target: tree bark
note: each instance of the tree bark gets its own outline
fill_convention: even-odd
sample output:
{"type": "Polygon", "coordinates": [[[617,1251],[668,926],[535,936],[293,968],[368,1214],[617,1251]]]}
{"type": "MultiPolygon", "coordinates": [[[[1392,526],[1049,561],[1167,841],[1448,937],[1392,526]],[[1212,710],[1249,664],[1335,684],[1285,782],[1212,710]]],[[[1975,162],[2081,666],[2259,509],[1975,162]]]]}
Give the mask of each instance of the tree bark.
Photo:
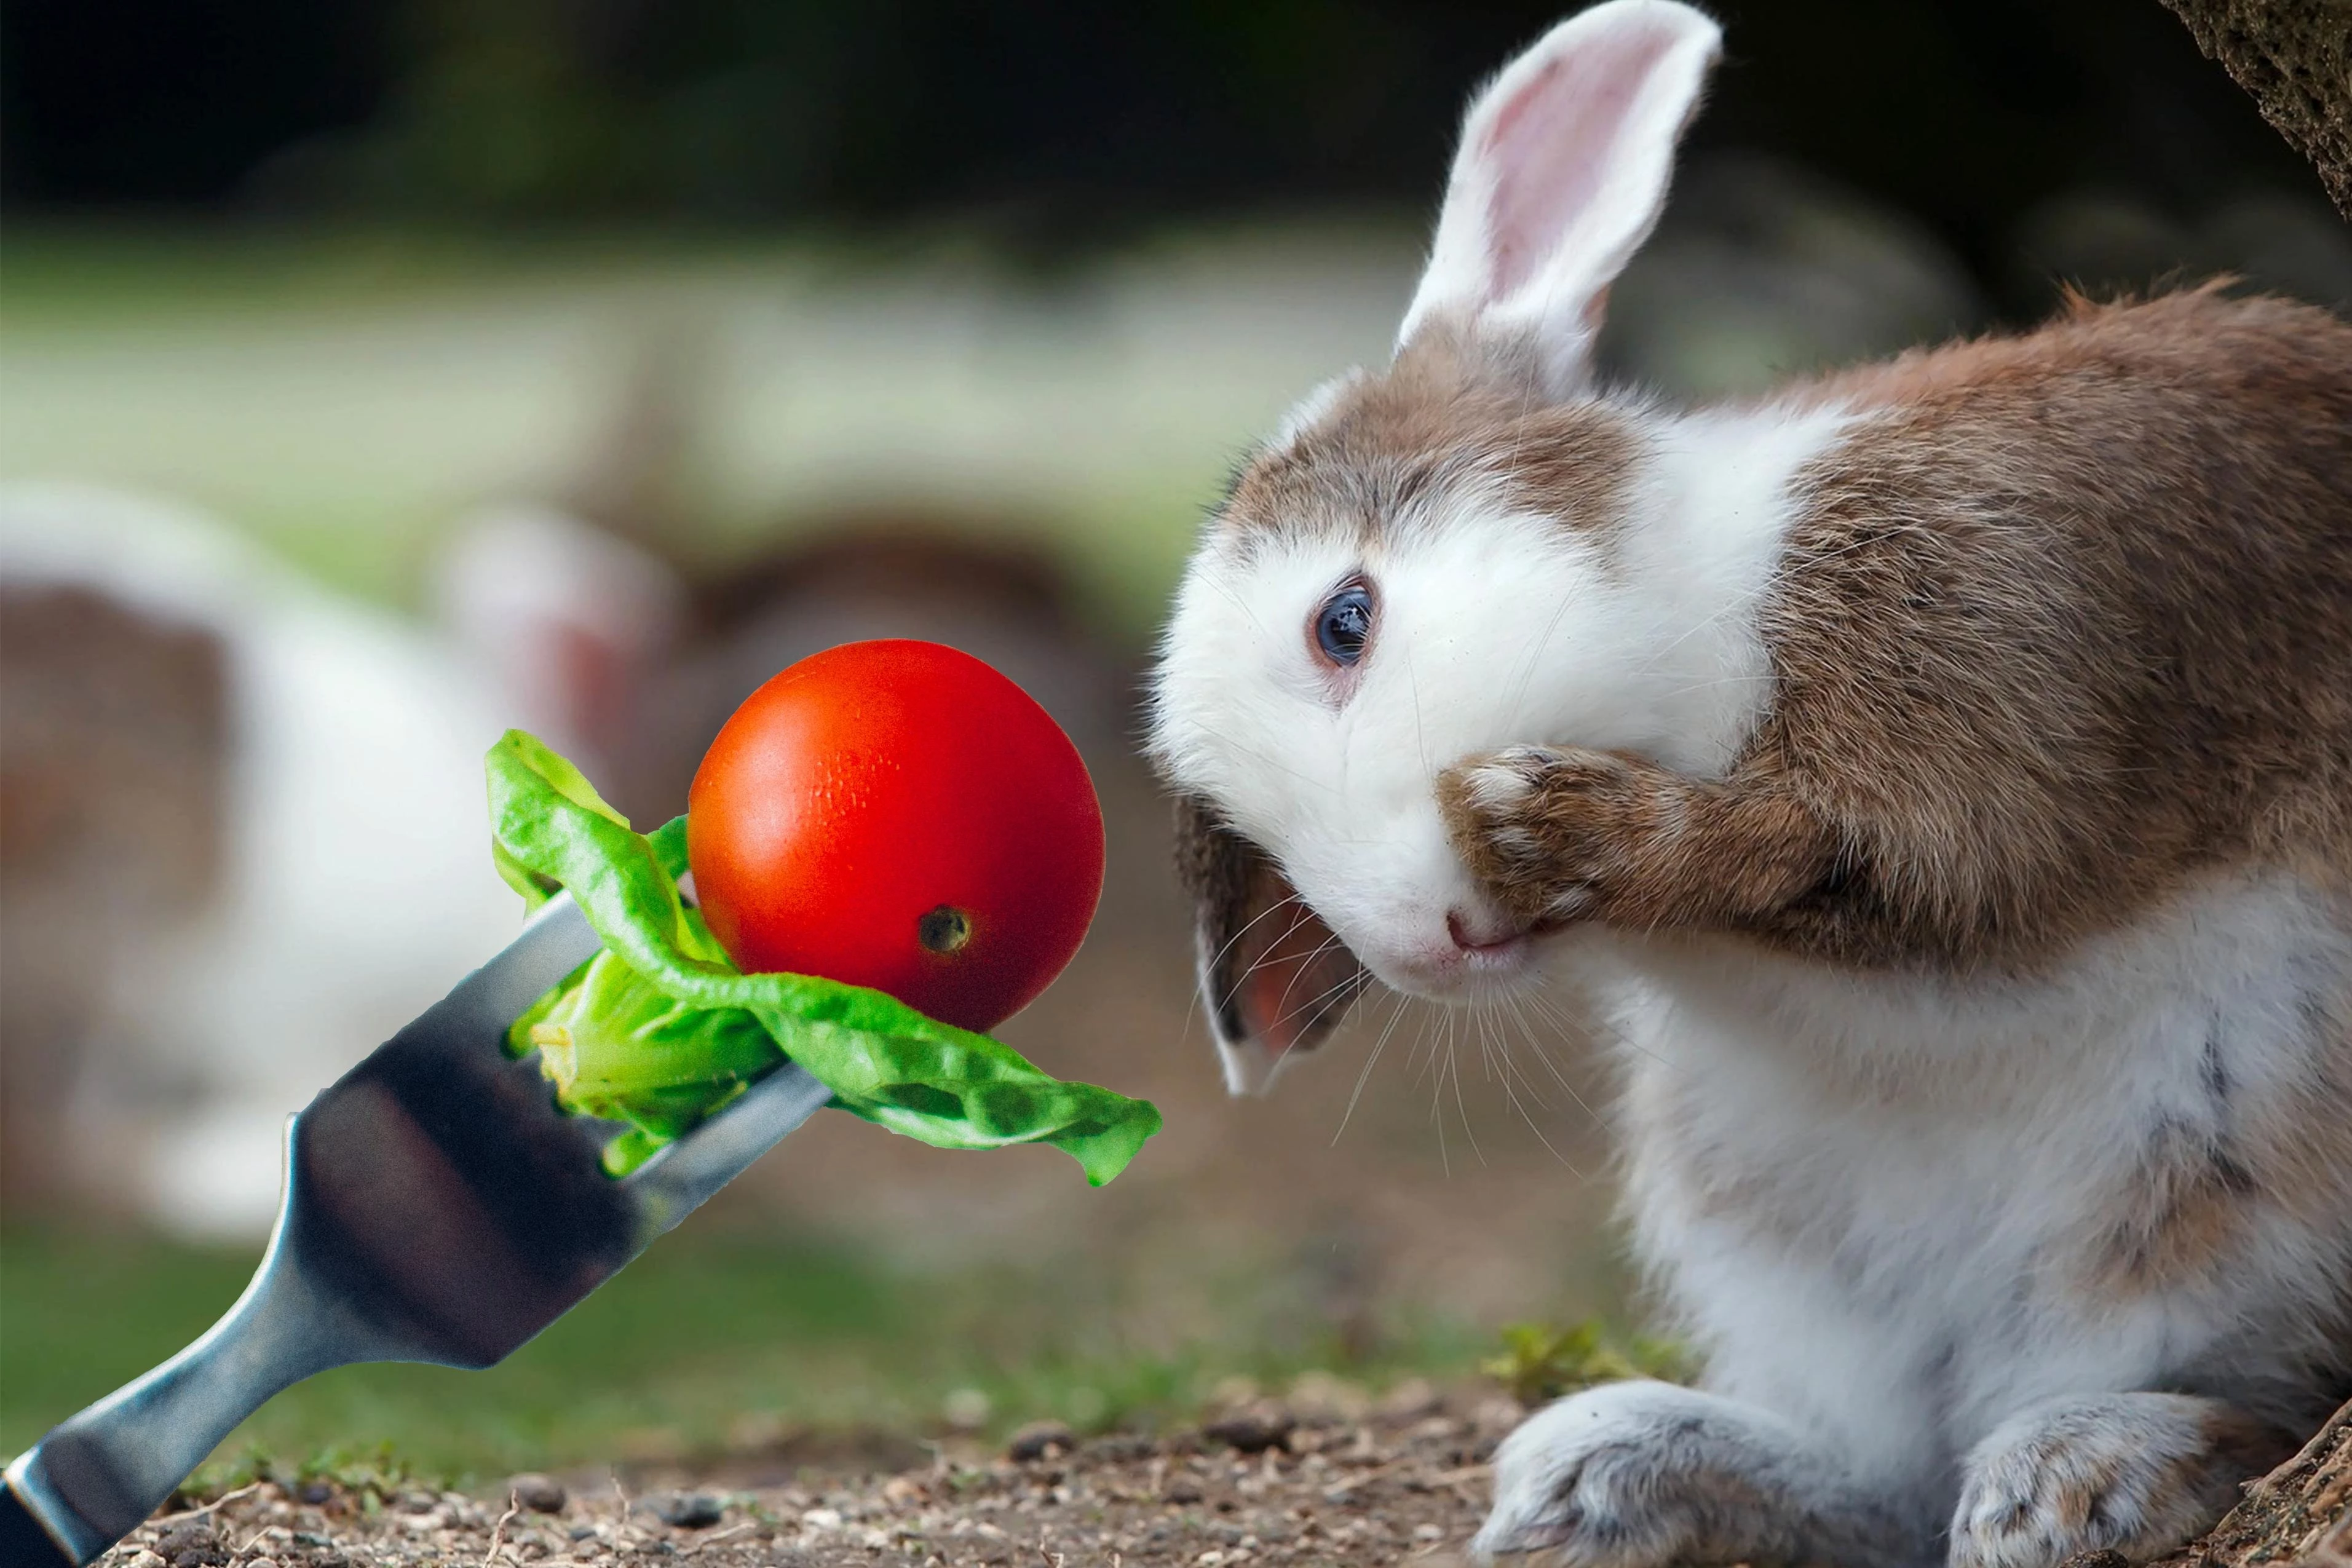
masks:
{"type": "Polygon", "coordinates": [[[2266,120],[2313,163],[2339,211],[2352,221],[2352,0],[2163,0],[2185,22],[2204,54],[2219,61],[2256,102],[2266,120]]]}

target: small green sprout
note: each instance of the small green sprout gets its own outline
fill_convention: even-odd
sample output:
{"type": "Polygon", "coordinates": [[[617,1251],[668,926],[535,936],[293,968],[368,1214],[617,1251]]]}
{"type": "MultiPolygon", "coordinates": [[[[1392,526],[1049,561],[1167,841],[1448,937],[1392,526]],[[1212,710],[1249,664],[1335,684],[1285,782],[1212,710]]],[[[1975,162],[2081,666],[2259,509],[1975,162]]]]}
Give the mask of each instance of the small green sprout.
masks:
{"type": "Polygon", "coordinates": [[[1567,1326],[1535,1323],[1513,1324],[1502,1329],[1504,1353],[1481,1363],[1481,1371],[1501,1383],[1522,1405],[1538,1405],[1593,1384],[1640,1377],[1686,1382],[1694,1371],[1685,1353],[1671,1342],[1639,1335],[1618,1343],[1595,1319],[1567,1326]]]}

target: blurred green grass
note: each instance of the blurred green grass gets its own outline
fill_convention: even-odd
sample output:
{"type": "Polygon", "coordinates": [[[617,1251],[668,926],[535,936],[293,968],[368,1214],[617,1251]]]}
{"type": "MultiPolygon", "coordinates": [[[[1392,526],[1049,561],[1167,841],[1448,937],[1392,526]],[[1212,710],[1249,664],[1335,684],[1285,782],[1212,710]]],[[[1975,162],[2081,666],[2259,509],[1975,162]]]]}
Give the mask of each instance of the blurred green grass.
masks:
{"type": "MultiPolygon", "coordinates": [[[[409,1364],[353,1367],[321,1374],[279,1395],[222,1445],[215,1465],[268,1465],[281,1472],[370,1454],[452,1482],[621,1459],[704,1461],[800,1433],[818,1442],[880,1434],[916,1439],[942,1431],[948,1395],[970,1389],[986,1396],[990,1433],[1033,1418],[1062,1418],[1083,1429],[1157,1426],[1188,1416],[1230,1377],[1278,1388],[1307,1370],[1331,1370],[1376,1388],[1409,1374],[1467,1374],[1490,1342],[1463,1324],[1395,1323],[1369,1354],[1353,1354],[1311,1321],[1284,1320],[1284,1290],[1238,1284],[1211,1332],[1172,1341],[1139,1326],[1118,1303],[1119,1285],[1075,1257],[940,1272],[897,1265],[850,1241],[730,1226],[694,1227],[667,1238],[503,1364],[481,1373],[409,1364]]],[[[58,1420],[169,1356],[201,1332],[236,1297],[256,1261],[252,1252],[189,1247],[143,1236],[15,1229],[0,1241],[0,1453],[19,1450],[58,1420]]]]}
{"type": "Polygon", "coordinates": [[[882,263],[907,247],[850,243],[808,229],[730,236],[708,228],[682,232],[654,228],[459,228],[399,225],[104,222],[18,222],[0,244],[0,319],[19,329],[55,331],[143,325],[156,321],[404,305],[499,289],[547,289],[631,277],[709,278],[784,273],[821,277],[882,263]]]}

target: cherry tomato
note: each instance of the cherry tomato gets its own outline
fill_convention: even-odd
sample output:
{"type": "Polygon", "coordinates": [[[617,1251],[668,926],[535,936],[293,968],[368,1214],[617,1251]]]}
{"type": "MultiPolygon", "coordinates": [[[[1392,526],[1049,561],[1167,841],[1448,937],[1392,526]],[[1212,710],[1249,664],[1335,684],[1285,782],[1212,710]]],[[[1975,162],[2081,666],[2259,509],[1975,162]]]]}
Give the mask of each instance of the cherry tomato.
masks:
{"type": "Polygon", "coordinates": [[[986,1031],[1030,1003],[1074,956],[1094,914],[1104,874],[1104,827],[1090,778],[1072,742],[1026,692],[980,659],[942,646],[910,639],[845,644],[801,661],[768,680],[734,712],[704,756],[688,794],[688,852],[697,896],[711,931],[744,971],[803,973],[878,989],[944,1022],[986,1031]]]}

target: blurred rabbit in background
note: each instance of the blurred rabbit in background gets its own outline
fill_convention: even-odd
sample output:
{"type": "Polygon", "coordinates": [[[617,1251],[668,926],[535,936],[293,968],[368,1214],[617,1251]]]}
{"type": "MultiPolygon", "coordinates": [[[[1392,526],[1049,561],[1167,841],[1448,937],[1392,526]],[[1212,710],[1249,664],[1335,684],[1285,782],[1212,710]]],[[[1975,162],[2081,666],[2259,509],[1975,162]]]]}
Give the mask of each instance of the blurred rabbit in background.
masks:
{"type": "Polygon", "coordinates": [[[16,1211],[72,1194],[142,1210],[181,1230],[250,1232],[274,1210],[278,1173],[274,1152],[284,1116],[511,936],[514,900],[483,868],[480,755],[501,728],[497,706],[450,648],[391,616],[320,591],[212,519],[137,495],[63,486],[16,488],[0,496],[0,625],[5,625],[5,702],[0,702],[0,1056],[5,1070],[5,1199],[16,1211]]]}

